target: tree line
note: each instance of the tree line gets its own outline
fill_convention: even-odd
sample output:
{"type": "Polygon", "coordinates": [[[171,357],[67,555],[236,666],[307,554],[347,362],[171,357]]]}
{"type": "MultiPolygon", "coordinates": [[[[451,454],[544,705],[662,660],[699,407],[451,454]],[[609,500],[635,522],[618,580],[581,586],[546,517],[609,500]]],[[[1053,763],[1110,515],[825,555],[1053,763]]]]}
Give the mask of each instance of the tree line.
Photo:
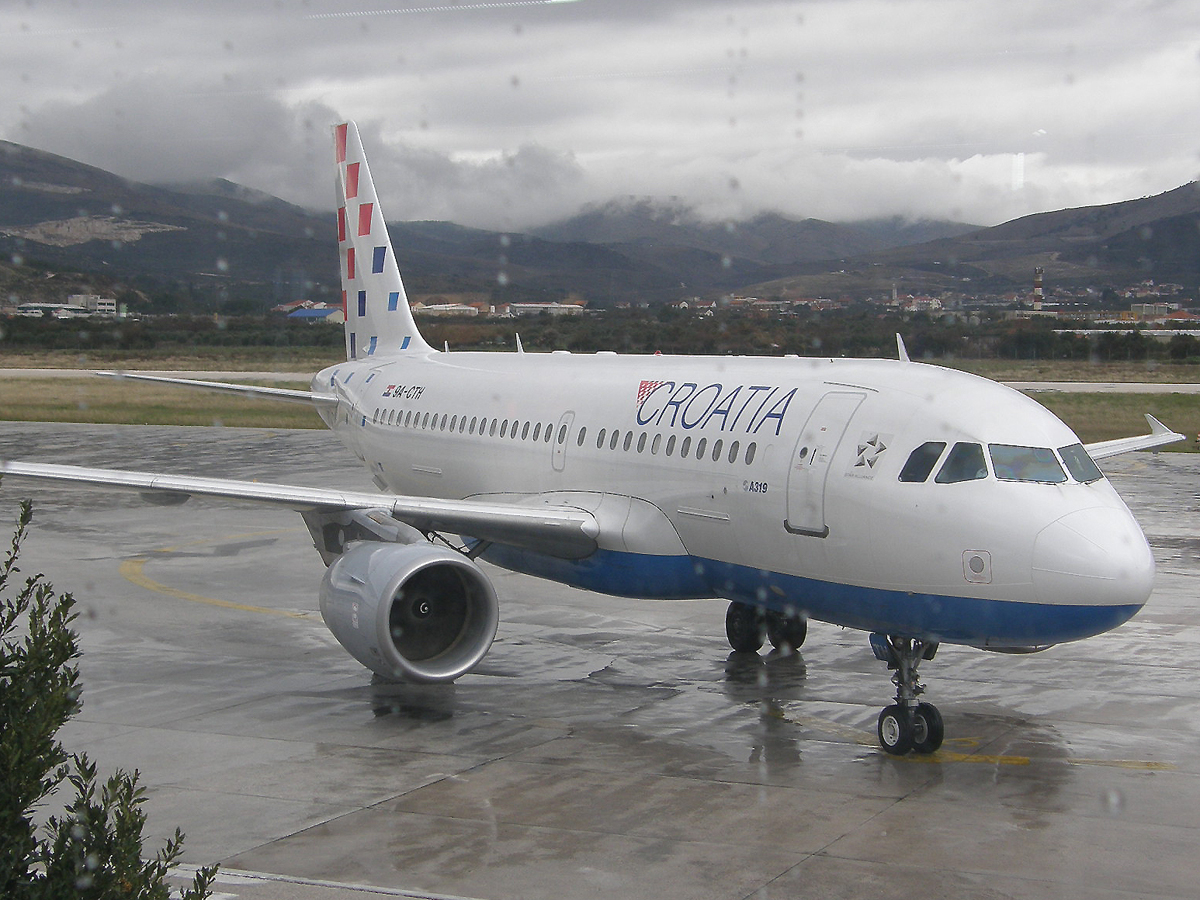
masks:
{"type": "MultiPolygon", "coordinates": [[[[428,318],[419,323],[431,345],[459,350],[499,350],[515,348],[517,334],[527,350],[546,351],[740,355],[787,355],[834,357],[894,357],[896,333],[902,334],[912,358],[935,360],[972,359],[1137,361],[1200,361],[1200,333],[1181,331],[1165,343],[1135,329],[1111,330],[1090,337],[1063,331],[1063,323],[1047,319],[974,321],[948,320],[921,313],[904,315],[864,304],[843,310],[818,312],[806,309],[790,315],[769,316],[728,309],[706,317],[668,307],[619,309],[568,317],[545,314],[514,319],[428,318]]],[[[292,321],[280,316],[209,317],[153,316],[136,320],[63,319],[0,319],[0,348],[93,351],[185,350],[211,347],[328,348],[333,354],[345,344],[341,327],[292,321]]]]}

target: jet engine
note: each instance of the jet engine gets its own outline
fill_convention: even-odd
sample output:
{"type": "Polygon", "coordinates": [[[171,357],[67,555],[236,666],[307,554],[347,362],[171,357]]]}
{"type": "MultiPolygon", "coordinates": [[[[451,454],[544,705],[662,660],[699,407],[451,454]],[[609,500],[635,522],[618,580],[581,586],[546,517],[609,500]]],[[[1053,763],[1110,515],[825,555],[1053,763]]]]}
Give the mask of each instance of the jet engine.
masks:
{"type": "Polygon", "coordinates": [[[353,544],[329,565],[320,590],[320,608],[326,625],[348,652],[369,669],[384,677],[419,682],[449,682],[472,669],[485,656],[495,637],[499,616],[497,595],[488,578],[473,561],[453,550],[425,542],[410,544],[365,541],[353,544]]]}

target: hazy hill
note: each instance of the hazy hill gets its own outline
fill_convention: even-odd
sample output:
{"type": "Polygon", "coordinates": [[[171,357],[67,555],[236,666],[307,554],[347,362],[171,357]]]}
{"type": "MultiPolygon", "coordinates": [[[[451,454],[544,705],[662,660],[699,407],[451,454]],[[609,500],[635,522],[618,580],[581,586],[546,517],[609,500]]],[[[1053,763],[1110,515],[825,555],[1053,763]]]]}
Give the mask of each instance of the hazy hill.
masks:
{"type": "MultiPolygon", "coordinates": [[[[764,214],[744,222],[708,222],[684,205],[636,198],[613,201],[527,235],[506,235],[439,222],[391,223],[389,227],[411,293],[475,292],[503,299],[583,297],[596,304],[737,292],[815,296],[928,290],[1001,291],[1029,285],[1034,265],[1044,266],[1048,284],[1119,285],[1146,278],[1195,286],[1200,280],[1200,188],[1193,183],[1161,195],[1109,205],[1044,213],[985,229],[950,222],[914,222],[898,218],[842,224],[764,214]]],[[[340,295],[333,212],[313,212],[225,180],[165,187],[140,184],[65,158],[0,141],[0,259],[19,258],[62,272],[101,273],[95,278],[152,280],[210,303],[234,297],[265,307],[292,298],[332,299],[340,295]]],[[[0,288],[19,296],[32,290],[29,276],[8,276],[0,266],[0,288]]]]}
{"type": "Polygon", "coordinates": [[[871,255],[871,262],[927,268],[931,261],[975,271],[979,278],[1027,283],[1035,265],[1044,266],[1047,275],[1074,283],[1122,283],[1147,279],[1195,286],[1200,280],[1200,186],[1193,182],[1159,195],[1105,205],[1068,209],[1031,215],[962,236],[871,255]]]}
{"type": "Polygon", "coordinates": [[[745,221],[713,222],[699,217],[692,209],[675,202],[661,202],[648,198],[629,198],[587,208],[574,217],[534,230],[534,234],[554,241],[577,241],[606,244],[637,252],[674,247],[705,251],[766,266],[778,266],[863,255],[868,252],[972,232],[978,227],[951,222],[911,221],[898,217],[839,224],[811,218],[796,220],[769,212],[745,221]]]}

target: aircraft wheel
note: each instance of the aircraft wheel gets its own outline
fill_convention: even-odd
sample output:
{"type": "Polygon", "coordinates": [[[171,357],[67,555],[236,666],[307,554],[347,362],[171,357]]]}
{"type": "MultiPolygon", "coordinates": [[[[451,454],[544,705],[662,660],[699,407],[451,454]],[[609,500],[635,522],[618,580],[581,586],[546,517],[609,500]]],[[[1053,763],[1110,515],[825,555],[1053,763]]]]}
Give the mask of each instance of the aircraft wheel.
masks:
{"type": "Polygon", "coordinates": [[[912,747],[915,752],[925,754],[932,753],[941,747],[944,737],[944,725],[940,712],[932,704],[921,702],[913,713],[912,728],[912,747]]]}
{"type": "Polygon", "coordinates": [[[766,633],[766,619],[763,608],[735,601],[730,603],[726,618],[726,633],[731,648],[736,651],[758,652],[764,644],[766,633]]]}
{"type": "Polygon", "coordinates": [[[787,615],[775,612],[767,612],[766,617],[767,635],[773,647],[780,650],[787,648],[794,650],[798,649],[803,644],[807,634],[807,621],[800,615],[787,615]]]}
{"type": "Polygon", "coordinates": [[[877,730],[878,739],[882,748],[890,754],[899,756],[907,753],[913,746],[913,730],[907,711],[900,706],[894,704],[882,710],[878,719],[877,730]]]}

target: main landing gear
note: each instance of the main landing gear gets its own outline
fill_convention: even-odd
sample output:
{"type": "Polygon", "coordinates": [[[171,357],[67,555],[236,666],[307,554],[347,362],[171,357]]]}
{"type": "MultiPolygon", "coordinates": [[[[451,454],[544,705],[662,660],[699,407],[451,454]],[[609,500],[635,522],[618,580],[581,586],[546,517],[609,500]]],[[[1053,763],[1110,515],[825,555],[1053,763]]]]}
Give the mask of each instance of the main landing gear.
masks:
{"type": "Polygon", "coordinates": [[[807,634],[807,621],[802,615],[781,613],[750,604],[735,601],[730,603],[726,618],[726,633],[731,648],[736,651],[758,652],[768,638],[773,647],[780,650],[797,650],[803,643],[807,634]]]}
{"type": "Polygon", "coordinates": [[[876,657],[888,664],[889,670],[894,670],[893,681],[897,688],[896,703],[883,709],[878,719],[877,732],[880,745],[889,754],[903,755],[910,751],[926,754],[935,752],[943,743],[944,729],[942,717],[935,706],[917,699],[924,689],[918,678],[918,668],[921,660],[932,660],[938,647],[937,643],[874,633],[870,635],[870,642],[876,657]]]}

